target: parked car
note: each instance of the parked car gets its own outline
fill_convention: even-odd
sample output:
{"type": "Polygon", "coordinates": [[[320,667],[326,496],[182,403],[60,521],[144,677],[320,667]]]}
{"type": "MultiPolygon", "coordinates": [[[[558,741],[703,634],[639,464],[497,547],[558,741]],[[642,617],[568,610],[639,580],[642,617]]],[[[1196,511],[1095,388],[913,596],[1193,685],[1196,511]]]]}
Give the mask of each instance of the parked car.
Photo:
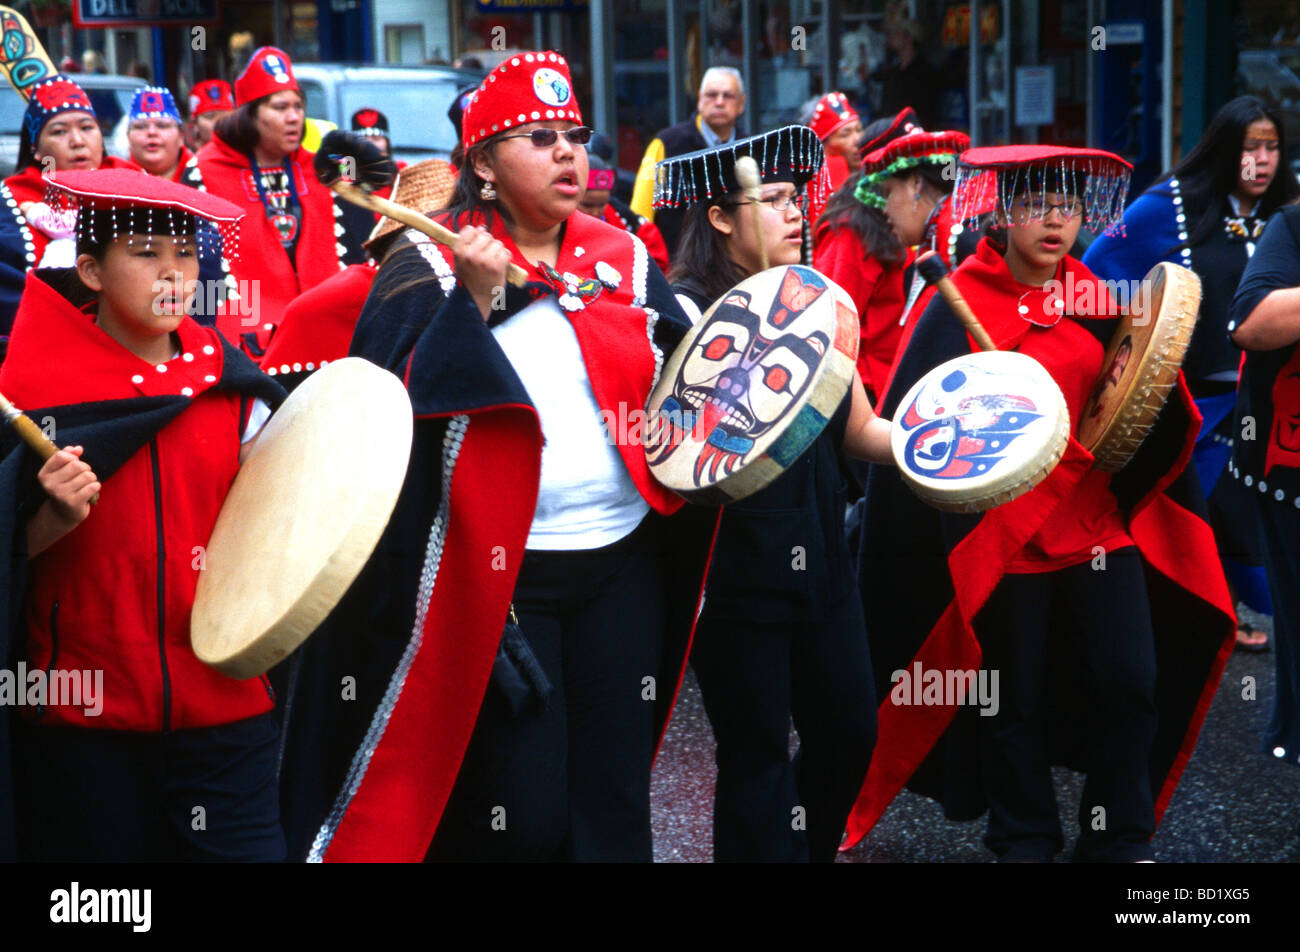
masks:
{"type": "MultiPolygon", "coordinates": [[[[77,74],[72,77],[84,90],[94,106],[107,152],[118,157],[128,157],[124,142],[116,143],[113,132],[118,123],[127,113],[135,89],[146,84],[141,78],[128,76],[96,74],[77,74]]],[[[27,103],[16,91],[4,84],[7,88],[0,88],[0,177],[10,176],[16,167],[22,122],[27,103]]]]}
{"type": "Polygon", "coordinates": [[[310,118],[327,120],[346,130],[353,113],[362,108],[375,108],[386,114],[390,128],[390,141],[394,157],[410,163],[434,157],[447,159],[456,143],[455,130],[445,115],[456,93],[465,86],[479,83],[485,74],[481,71],[429,66],[355,66],[327,63],[294,63],[294,72],[305,97],[307,114],[310,118]]]}

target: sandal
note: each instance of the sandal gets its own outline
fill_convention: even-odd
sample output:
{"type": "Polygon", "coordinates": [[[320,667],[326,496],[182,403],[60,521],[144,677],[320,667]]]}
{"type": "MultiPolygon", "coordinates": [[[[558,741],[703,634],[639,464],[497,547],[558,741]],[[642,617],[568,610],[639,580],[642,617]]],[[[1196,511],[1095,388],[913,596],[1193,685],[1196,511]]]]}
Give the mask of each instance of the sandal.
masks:
{"type": "Polygon", "coordinates": [[[1235,649],[1250,653],[1261,653],[1269,651],[1271,646],[1267,633],[1243,622],[1237,625],[1235,649]]]}

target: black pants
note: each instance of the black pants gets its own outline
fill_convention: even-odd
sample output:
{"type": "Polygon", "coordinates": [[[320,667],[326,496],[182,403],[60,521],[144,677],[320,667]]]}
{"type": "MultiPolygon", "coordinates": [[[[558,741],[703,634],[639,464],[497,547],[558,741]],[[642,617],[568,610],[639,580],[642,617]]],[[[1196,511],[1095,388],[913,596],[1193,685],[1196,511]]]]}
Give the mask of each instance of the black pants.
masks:
{"type": "Polygon", "coordinates": [[[1265,548],[1265,562],[1274,609],[1274,637],[1276,668],[1276,695],[1272,714],[1262,749],[1292,764],[1300,764],[1300,514],[1292,507],[1280,504],[1261,494],[1258,503],[1265,548]]]}
{"type": "Polygon", "coordinates": [[[692,661],[717,744],[718,772],[714,814],[714,861],[833,861],[850,811],[865,777],[876,738],[876,704],[861,601],[855,590],[834,609],[792,625],[756,622],[707,601],[696,630],[692,661]],[[792,764],[789,754],[789,733],[792,716],[801,746],[792,764]]]}
{"type": "Polygon", "coordinates": [[[1080,837],[1075,858],[1092,861],[1131,861],[1152,858],[1150,842],[1155,826],[1149,757],[1156,730],[1154,641],[1142,563],[1136,548],[1108,552],[1104,569],[1093,569],[1091,561],[1049,573],[1005,576],[974,623],[984,651],[984,669],[999,672],[999,710],[995,716],[980,718],[982,781],[990,812],[986,843],[1002,861],[1049,861],[1063,846],[1045,736],[1048,640],[1071,637],[1072,676],[1076,672],[1087,699],[1085,709],[1074,712],[1086,729],[1086,780],[1079,809],[1080,837]]]}
{"type": "Polygon", "coordinates": [[[271,713],[229,724],[157,734],[19,724],[16,731],[20,856],[25,861],[85,862],[112,861],[283,861],[286,847],[280,823],[276,774],[279,727],[271,713]]]}
{"type": "Polygon", "coordinates": [[[545,709],[531,709],[515,717],[495,684],[490,684],[459,774],[427,858],[431,860],[509,860],[648,861],[652,859],[649,793],[651,764],[655,746],[654,697],[675,685],[658,683],[665,617],[657,535],[658,519],[651,514],[634,533],[609,547],[580,551],[526,551],[514,597],[521,630],[555,689],[545,709]]]}

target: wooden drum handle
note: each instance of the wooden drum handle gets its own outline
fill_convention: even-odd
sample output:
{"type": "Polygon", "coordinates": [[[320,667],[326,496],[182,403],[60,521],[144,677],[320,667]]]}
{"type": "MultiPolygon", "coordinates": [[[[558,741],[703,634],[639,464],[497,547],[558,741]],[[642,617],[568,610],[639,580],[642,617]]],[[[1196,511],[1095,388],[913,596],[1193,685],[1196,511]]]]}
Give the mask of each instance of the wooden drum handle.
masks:
{"type": "MultiPolygon", "coordinates": [[[[43,461],[47,461],[61,449],[48,438],[34,421],[23,413],[1,393],[0,395],[0,416],[18,433],[21,438],[43,461]]],[[[100,494],[96,494],[90,501],[92,505],[98,502],[100,494]]]]}
{"type": "MultiPolygon", "coordinates": [[[[421,232],[440,244],[455,250],[459,236],[420,213],[391,201],[368,193],[351,183],[340,180],[328,186],[346,200],[398,221],[421,232]]],[[[523,287],[528,280],[528,272],[511,262],[507,268],[507,282],[514,286],[523,287]]]]}
{"type": "Polygon", "coordinates": [[[997,347],[948,275],[948,270],[941,257],[930,249],[917,257],[916,264],[918,272],[927,283],[935,286],[981,349],[985,351],[995,351],[997,347]]]}

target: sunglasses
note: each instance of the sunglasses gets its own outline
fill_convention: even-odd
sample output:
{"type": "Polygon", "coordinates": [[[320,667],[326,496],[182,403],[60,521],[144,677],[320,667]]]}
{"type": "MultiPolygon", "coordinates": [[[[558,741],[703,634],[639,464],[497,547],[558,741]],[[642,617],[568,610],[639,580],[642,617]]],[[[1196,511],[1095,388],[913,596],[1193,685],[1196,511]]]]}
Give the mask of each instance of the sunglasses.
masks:
{"type": "Polygon", "coordinates": [[[590,141],[594,129],[582,126],[560,132],[550,128],[541,128],[532,130],[531,132],[500,136],[501,140],[516,138],[530,138],[534,147],[543,148],[553,146],[561,134],[569,143],[575,145],[585,145],[590,141]]]}

